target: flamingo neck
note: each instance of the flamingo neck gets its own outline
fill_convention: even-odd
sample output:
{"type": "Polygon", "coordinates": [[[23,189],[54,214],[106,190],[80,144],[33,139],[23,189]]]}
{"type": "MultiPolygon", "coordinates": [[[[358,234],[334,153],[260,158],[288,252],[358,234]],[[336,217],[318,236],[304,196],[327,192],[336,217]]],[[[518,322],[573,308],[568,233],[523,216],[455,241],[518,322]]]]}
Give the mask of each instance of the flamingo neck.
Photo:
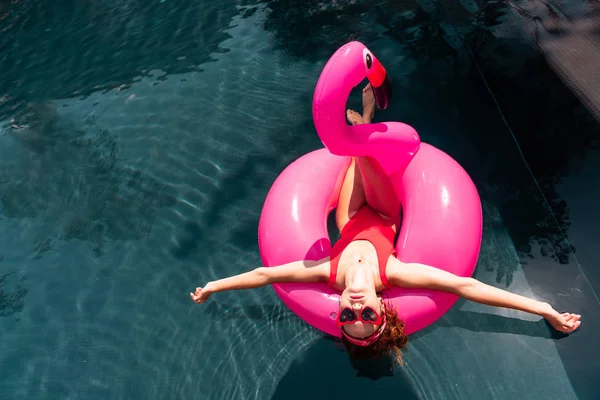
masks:
{"type": "Polygon", "coordinates": [[[313,102],[313,119],[316,130],[323,143],[333,154],[342,155],[349,155],[342,153],[342,148],[346,148],[348,142],[351,135],[352,129],[346,122],[346,105],[352,89],[365,79],[365,72],[362,60],[362,48],[353,43],[339,49],[330,59],[324,67],[316,87],[313,102]]]}
{"type": "Polygon", "coordinates": [[[344,88],[342,93],[338,93],[338,97],[343,97],[345,101],[340,101],[341,99],[330,101],[323,101],[313,107],[313,118],[316,131],[326,147],[335,154],[336,144],[340,139],[346,140],[350,133],[350,127],[347,122],[346,117],[346,104],[352,88],[344,88]]]}

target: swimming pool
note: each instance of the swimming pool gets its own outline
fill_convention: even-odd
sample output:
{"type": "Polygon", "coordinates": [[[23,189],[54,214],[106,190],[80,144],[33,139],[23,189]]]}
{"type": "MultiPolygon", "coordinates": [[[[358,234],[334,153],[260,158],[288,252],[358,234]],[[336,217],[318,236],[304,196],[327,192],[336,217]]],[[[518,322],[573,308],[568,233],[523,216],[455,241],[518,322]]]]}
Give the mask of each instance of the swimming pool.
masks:
{"type": "MultiPolygon", "coordinates": [[[[361,398],[374,393],[422,399],[519,398],[596,399],[600,391],[600,349],[594,344],[600,321],[597,239],[599,187],[595,172],[600,156],[590,147],[600,139],[600,128],[588,98],[572,92],[578,81],[559,78],[536,47],[531,16],[501,2],[466,1],[367,2],[219,1],[89,1],[0,1],[0,388],[1,398],[85,399],[180,398],[232,399],[361,398]],[[401,120],[415,126],[423,139],[454,156],[472,176],[482,196],[485,224],[482,250],[476,276],[487,283],[552,302],[557,308],[582,313],[583,327],[571,337],[559,338],[538,318],[460,301],[441,321],[411,337],[405,368],[390,369],[389,363],[351,363],[337,344],[307,326],[284,307],[270,288],[216,295],[205,306],[195,306],[187,292],[210,279],[241,272],[260,264],[256,238],[261,203],[278,173],[295,158],[321,145],[314,131],[310,109],[314,86],[327,57],[349,38],[364,41],[385,65],[393,80],[395,97],[388,109],[375,115],[379,120],[401,120]]],[[[586,2],[555,3],[565,14],[580,16],[590,12],[586,2]]],[[[530,4],[516,4],[543,19],[548,16],[530,4]]],[[[357,94],[348,106],[359,108],[357,94]]]]}

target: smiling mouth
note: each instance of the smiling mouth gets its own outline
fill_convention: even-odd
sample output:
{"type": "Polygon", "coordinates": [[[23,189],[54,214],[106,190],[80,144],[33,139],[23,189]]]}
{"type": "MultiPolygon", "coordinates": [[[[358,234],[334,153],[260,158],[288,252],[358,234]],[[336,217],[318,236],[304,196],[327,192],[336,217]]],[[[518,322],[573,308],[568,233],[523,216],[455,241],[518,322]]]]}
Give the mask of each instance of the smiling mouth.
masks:
{"type": "Polygon", "coordinates": [[[352,295],[354,296],[350,296],[350,299],[355,300],[360,300],[364,298],[364,296],[352,295]]]}

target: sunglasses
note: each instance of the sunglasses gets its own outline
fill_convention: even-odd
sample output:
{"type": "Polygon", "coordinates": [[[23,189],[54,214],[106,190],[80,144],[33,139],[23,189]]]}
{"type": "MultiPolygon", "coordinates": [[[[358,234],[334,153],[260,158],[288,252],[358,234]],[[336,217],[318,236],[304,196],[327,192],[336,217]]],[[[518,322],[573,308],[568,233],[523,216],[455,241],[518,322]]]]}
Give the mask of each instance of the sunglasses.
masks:
{"type": "Polygon", "coordinates": [[[381,325],[384,319],[384,317],[378,313],[372,308],[367,306],[362,308],[358,314],[348,307],[344,308],[340,313],[337,321],[337,325],[341,327],[342,326],[355,323],[358,321],[365,323],[369,323],[375,325],[381,325]]]}

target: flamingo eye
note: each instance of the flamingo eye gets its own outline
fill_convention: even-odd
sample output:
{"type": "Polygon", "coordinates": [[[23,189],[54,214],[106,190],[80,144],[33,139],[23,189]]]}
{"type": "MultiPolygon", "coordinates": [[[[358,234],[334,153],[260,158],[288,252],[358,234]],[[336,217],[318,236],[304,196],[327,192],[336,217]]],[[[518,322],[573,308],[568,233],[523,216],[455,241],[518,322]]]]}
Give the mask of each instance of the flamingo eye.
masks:
{"type": "Polygon", "coordinates": [[[367,69],[370,69],[372,65],[372,58],[370,54],[368,52],[365,57],[365,61],[366,63],[367,69]]]}

